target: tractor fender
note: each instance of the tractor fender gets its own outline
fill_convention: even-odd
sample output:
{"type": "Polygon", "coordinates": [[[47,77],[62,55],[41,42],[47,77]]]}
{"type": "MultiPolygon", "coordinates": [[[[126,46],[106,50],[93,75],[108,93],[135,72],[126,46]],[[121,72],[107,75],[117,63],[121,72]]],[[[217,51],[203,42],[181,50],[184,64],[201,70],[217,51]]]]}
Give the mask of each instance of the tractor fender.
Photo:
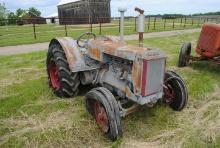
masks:
{"type": "Polygon", "coordinates": [[[55,38],[50,41],[49,47],[53,45],[60,45],[62,48],[64,52],[67,59],[67,61],[69,65],[69,67],[72,72],[76,72],[81,70],[81,69],[85,67],[85,61],[83,56],[76,42],[77,41],[72,38],[68,37],[65,37],[61,38],[55,38]]]}

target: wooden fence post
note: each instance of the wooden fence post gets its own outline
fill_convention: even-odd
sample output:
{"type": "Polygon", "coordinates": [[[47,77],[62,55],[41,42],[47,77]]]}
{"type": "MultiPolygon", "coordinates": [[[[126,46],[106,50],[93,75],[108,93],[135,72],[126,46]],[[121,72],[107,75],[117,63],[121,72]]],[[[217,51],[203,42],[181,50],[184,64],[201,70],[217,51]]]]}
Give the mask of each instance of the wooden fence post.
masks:
{"type": "Polygon", "coordinates": [[[186,27],[186,24],[187,18],[185,17],[184,27],[186,27]]]}
{"type": "Polygon", "coordinates": [[[137,29],[137,18],[135,16],[135,28],[134,30],[136,33],[137,29]]]}
{"type": "Polygon", "coordinates": [[[66,38],[68,35],[67,30],[67,26],[65,22],[65,34],[66,38]]]}
{"type": "Polygon", "coordinates": [[[36,35],[36,31],[35,24],[34,22],[33,25],[34,37],[35,41],[37,39],[36,35]]]}
{"type": "Polygon", "coordinates": [[[164,30],[166,27],[166,17],[164,20],[164,30]]]}
{"type": "Polygon", "coordinates": [[[156,28],[156,16],[154,19],[154,31],[156,28]]]}
{"type": "Polygon", "coordinates": [[[173,20],[173,30],[175,27],[175,17],[173,20]]]}
{"type": "Polygon", "coordinates": [[[90,26],[90,32],[94,31],[93,30],[93,25],[91,21],[90,26]]]}
{"type": "Polygon", "coordinates": [[[181,20],[180,27],[182,27],[182,20],[183,22],[182,18],[184,17],[181,17],[181,20]]]}
{"type": "Polygon", "coordinates": [[[194,18],[192,16],[192,25],[191,23],[192,27],[194,23],[194,18]]]}
{"type": "Polygon", "coordinates": [[[149,15],[148,24],[148,30],[150,30],[150,17],[149,15]]]}
{"type": "Polygon", "coordinates": [[[100,21],[99,26],[99,35],[103,34],[102,33],[102,25],[100,21]]]}
{"type": "Polygon", "coordinates": [[[120,32],[120,27],[121,29],[120,25],[121,27],[120,21],[120,17],[119,20],[119,34],[120,32]]]}
{"type": "Polygon", "coordinates": [[[200,24],[200,18],[198,18],[198,22],[197,26],[201,25],[200,24]]]}

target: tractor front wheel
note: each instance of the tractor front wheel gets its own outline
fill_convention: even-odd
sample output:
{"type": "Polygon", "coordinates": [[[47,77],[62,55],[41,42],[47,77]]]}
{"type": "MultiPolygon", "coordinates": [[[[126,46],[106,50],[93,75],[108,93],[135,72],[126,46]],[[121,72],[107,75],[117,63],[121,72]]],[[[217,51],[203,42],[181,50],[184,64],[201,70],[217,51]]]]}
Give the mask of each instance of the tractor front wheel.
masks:
{"type": "Polygon", "coordinates": [[[100,88],[95,88],[86,94],[85,100],[86,106],[86,108],[91,115],[95,118],[96,122],[100,128],[102,132],[106,135],[113,141],[117,140],[119,138],[118,137],[122,136],[122,132],[121,121],[120,117],[119,108],[117,102],[115,98],[109,90],[103,87],[98,87],[100,88]]]}
{"type": "Polygon", "coordinates": [[[179,75],[172,71],[167,71],[165,76],[164,93],[164,97],[163,99],[165,103],[169,104],[169,105],[172,109],[176,111],[180,111],[184,109],[187,104],[188,100],[188,92],[184,82],[179,75]]]}
{"type": "Polygon", "coordinates": [[[49,48],[47,56],[47,70],[49,82],[49,86],[53,89],[54,93],[59,97],[65,97],[67,98],[72,97],[76,95],[78,91],[78,87],[80,83],[78,73],[76,73],[72,74],[69,68],[69,64],[68,63],[64,52],[61,46],[57,44],[53,45],[52,44],[49,48]]]}
{"type": "Polygon", "coordinates": [[[189,42],[185,43],[184,43],[181,48],[180,52],[179,57],[178,67],[184,67],[188,65],[189,61],[189,57],[191,53],[191,43],[189,42]]]}

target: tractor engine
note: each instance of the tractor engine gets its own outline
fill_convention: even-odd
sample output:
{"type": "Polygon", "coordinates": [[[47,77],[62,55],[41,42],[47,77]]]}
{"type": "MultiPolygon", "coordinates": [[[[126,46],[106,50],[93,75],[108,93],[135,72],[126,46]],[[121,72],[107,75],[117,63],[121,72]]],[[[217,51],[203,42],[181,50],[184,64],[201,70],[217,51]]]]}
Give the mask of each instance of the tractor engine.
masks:
{"type": "Polygon", "coordinates": [[[121,98],[128,98],[140,104],[145,104],[155,102],[160,98],[162,98],[163,92],[163,87],[165,67],[165,62],[166,58],[163,52],[158,51],[145,48],[137,47],[121,43],[121,42],[109,39],[108,40],[99,38],[99,39],[89,41],[84,53],[85,65],[91,70],[82,72],[80,78],[82,84],[99,84],[112,92],[121,98]],[[93,67],[98,67],[93,69],[92,71],[93,67]]]}
{"type": "Polygon", "coordinates": [[[133,63],[131,61],[124,59],[112,56],[108,56],[109,60],[107,64],[107,68],[105,69],[103,69],[104,74],[102,76],[100,75],[99,83],[103,86],[107,88],[112,92],[116,94],[122,98],[125,98],[126,96],[124,89],[125,91],[126,86],[128,86],[132,92],[134,90],[132,80],[132,67],[133,63]]]}

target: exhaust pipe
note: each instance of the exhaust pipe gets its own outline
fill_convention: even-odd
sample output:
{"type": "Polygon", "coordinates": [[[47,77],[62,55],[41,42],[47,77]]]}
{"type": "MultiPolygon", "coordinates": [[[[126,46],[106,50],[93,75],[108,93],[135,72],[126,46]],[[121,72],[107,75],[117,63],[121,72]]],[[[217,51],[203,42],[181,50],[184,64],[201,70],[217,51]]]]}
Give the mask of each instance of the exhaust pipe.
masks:
{"type": "Polygon", "coordinates": [[[128,10],[125,8],[119,8],[118,11],[119,11],[121,15],[120,22],[120,38],[121,42],[124,42],[124,13],[128,10]]]}
{"type": "Polygon", "coordinates": [[[138,25],[139,39],[139,46],[142,47],[143,47],[143,43],[144,35],[143,37],[145,29],[144,26],[145,28],[145,19],[144,10],[141,9],[136,7],[135,10],[136,11],[140,13],[138,17],[138,25]]]}

